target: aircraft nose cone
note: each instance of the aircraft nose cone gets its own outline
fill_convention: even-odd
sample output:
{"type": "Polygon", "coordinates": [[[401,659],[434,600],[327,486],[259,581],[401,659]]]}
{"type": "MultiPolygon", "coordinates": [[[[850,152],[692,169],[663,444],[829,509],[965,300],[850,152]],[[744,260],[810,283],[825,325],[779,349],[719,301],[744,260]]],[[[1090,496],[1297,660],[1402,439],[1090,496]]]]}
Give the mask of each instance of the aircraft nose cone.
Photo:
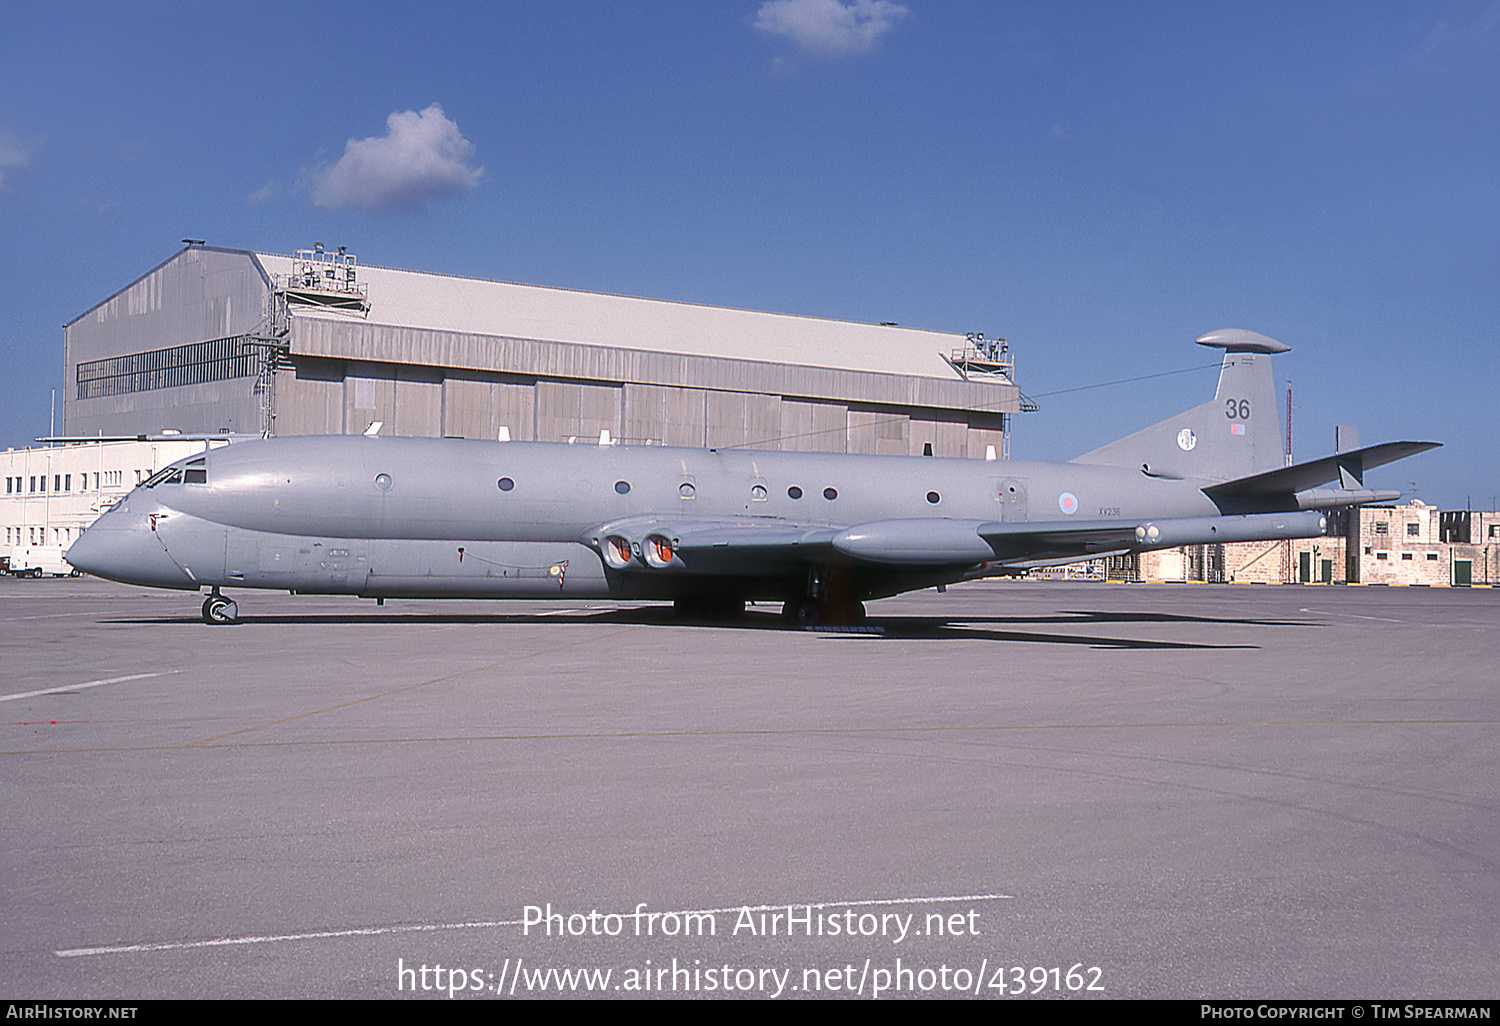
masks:
{"type": "Polygon", "coordinates": [[[197,585],[171,558],[150,529],[109,523],[106,516],[84,532],[66,552],[65,559],[74,567],[88,574],[124,583],[158,587],[196,589],[197,585]]]}

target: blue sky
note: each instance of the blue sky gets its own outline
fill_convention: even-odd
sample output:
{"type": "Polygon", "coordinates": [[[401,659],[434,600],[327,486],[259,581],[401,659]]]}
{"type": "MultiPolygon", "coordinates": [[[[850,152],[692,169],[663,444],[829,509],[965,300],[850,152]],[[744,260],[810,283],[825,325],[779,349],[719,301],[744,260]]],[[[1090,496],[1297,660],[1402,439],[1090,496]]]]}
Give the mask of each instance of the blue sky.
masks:
{"type": "Polygon", "coordinates": [[[1049,396],[1067,388],[1212,363],[1191,340],[1215,327],[1250,327],[1293,346],[1276,370],[1294,383],[1296,456],[1305,460],[1330,451],[1336,422],[1356,423],[1364,440],[1435,439],[1447,447],[1370,475],[1444,507],[1492,507],[1500,487],[1495,391],[1500,377],[1500,0],[1399,3],[1027,3],[890,0],[553,0],[547,3],[179,3],[161,1],[0,7],[0,343],[8,385],[0,405],[0,443],[18,446],[47,431],[49,389],[61,386],[61,325],[177,251],[182,237],[280,253],[319,242],[348,246],[362,262],[574,288],[1009,337],[1023,390],[1042,397],[1043,411],[1018,418],[1013,456],[1063,460],[1209,397],[1213,370],[1049,396]]]}

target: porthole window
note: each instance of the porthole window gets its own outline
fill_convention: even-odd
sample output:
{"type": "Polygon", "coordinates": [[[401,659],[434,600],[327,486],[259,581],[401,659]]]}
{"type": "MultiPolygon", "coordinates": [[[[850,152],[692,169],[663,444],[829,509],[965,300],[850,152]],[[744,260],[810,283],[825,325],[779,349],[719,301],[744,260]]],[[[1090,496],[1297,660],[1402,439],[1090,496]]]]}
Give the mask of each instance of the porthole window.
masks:
{"type": "Polygon", "coordinates": [[[508,477],[502,477],[497,483],[499,490],[506,492],[511,491],[514,487],[514,481],[508,477]]]}
{"type": "Polygon", "coordinates": [[[932,504],[935,504],[939,503],[941,498],[939,493],[935,491],[929,491],[926,496],[927,501],[932,504]]]}
{"type": "Polygon", "coordinates": [[[379,490],[388,491],[392,486],[392,479],[390,475],[385,473],[381,473],[376,476],[374,480],[375,485],[379,490]]]}
{"type": "Polygon", "coordinates": [[[618,494],[623,495],[630,493],[631,488],[630,484],[625,480],[615,482],[614,489],[618,494]]]}
{"type": "Polygon", "coordinates": [[[761,484],[755,484],[751,490],[752,497],[754,501],[765,501],[767,497],[767,490],[765,486],[761,484]]]}
{"type": "Polygon", "coordinates": [[[679,494],[682,499],[692,499],[695,495],[695,486],[690,482],[684,482],[679,485],[679,494]]]}
{"type": "Polygon", "coordinates": [[[801,498],[803,494],[803,490],[799,487],[794,485],[788,488],[787,493],[789,497],[795,500],[801,498]]]}
{"type": "Polygon", "coordinates": [[[826,500],[832,501],[836,499],[838,494],[835,488],[831,487],[828,487],[823,490],[823,495],[826,500]]]}

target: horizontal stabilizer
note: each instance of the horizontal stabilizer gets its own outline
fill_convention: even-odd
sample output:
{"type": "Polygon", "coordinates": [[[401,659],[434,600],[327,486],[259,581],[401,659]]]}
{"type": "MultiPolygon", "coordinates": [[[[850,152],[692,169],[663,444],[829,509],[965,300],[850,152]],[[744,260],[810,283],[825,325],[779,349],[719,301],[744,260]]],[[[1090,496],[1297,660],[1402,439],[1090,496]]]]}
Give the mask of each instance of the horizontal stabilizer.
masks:
{"type": "Polygon", "coordinates": [[[1357,466],[1365,470],[1387,464],[1441,446],[1436,442],[1401,441],[1384,443],[1312,461],[1236,479],[1207,487],[1202,490],[1212,499],[1255,499],[1292,495],[1341,478],[1341,467],[1357,466]]]}

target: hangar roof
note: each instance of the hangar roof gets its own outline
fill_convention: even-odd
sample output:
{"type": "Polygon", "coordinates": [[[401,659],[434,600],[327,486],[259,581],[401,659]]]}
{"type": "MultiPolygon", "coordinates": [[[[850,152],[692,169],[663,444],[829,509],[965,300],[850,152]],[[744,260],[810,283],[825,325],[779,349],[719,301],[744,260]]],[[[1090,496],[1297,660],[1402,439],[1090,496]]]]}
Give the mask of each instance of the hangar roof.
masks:
{"type": "MultiPolygon", "coordinates": [[[[368,287],[368,315],[314,307],[296,307],[295,316],[512,338],[567,342],[657,352],[749,360],[957,380],[959,376],[943,357],[964,345],[964,336],[958,334],[681,303],[372,266],[359,265],[358,280],[368,287]]],[[[256,253],[265,271],[283,280],[295,270],[292,256],[256,253]]]]}

